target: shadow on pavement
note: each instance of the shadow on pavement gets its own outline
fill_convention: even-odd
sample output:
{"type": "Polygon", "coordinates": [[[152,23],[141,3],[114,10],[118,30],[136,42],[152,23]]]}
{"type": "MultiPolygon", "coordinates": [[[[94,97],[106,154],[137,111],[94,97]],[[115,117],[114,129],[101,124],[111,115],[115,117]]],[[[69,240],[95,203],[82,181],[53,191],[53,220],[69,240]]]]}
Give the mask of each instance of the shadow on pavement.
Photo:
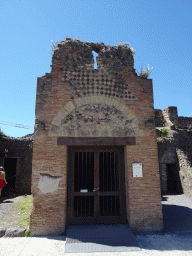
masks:
{"type": "MultiPolygon", "coordinates": [[[[175,205],[169,204],[163,204],[162,207],[163,211],[164,225],[164,231],[159,233],[151,232],[136,234],[135,235],[140,248],[150,250],[175,250],[192,251],[192,209],[188,207],[184,206],[175,205]]],[[[161,201],[167,201],[167,197],[163,197],[166,199],[161,201]]]]}
{"type": "Polygon", "coordinates": [[[192,233],[192,209],[188,207],[181,206],[175,205],[162,205],[163,209],[164,226],[164,230],[166,233],[169,232],[175,233],[176,232],[182,232],[191,231],[192,233]]]}

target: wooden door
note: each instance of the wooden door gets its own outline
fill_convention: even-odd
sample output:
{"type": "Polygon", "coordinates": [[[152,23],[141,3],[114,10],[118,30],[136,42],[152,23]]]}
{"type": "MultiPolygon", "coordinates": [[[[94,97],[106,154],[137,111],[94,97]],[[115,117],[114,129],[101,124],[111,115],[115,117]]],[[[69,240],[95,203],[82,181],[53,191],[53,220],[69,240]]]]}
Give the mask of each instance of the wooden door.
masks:
{"type": "Polygon", "coordinates": [[[87,223],[87,224],[110,223],[126,223],[125,198],[124,173],[124,151],[123,147],[103,147],[89,146],[83,147],[77,146],[75,147],[69,147],[68,156],[68,224],[87,223]]]}

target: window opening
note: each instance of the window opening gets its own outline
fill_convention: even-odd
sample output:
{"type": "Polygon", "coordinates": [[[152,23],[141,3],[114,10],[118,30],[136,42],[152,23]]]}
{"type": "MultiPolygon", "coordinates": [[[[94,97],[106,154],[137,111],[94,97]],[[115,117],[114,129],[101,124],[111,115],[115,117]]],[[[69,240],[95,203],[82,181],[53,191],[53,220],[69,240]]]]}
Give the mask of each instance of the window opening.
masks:
{"type": "Polygon", "coordinates": [[[99,55],[94,51],[92,51],[92,52],[94,59],[94,69],[97,69],[97,64],[96,57],[99,55]]]}

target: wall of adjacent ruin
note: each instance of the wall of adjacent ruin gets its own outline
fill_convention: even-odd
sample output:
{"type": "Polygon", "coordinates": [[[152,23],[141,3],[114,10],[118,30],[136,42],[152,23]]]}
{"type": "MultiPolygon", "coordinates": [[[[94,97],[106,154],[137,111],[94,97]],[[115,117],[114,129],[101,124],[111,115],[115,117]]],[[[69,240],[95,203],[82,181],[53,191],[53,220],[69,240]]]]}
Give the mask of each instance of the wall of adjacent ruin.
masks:
{"type": "Polygon", "coordinates": [[[155,127],[164,127],[165,126],[165,122],[162,111],[161,109],[155,109],[155,127]]]}
{"type": "Polygon", "coordinates": [[[192,129],[192,117],[187,117],[179,116],[178,119],[178,128],[183,129],[192,129]]]}
{"type": "Polygon", "coordinates": [[[182,186],[183,190],[183,193],[186,194],[192,195],[192,164],[189,160],[186,153],[180,148],[177,148],[176,151],[179,162],[179,169],[180,167],[179,173],[182,186]]]}
{"type": "Polygon", "coordinates": [[[4,166],[4,165],[5,158],[17,158],[16,176],[12,178],[15,180],[15,190],[17,194],[31,194],[31,184],[32,162],[32,153],[33,141],[32,134],[31,136],[24,138],[17,138],[5,136],[5,137],[1,136],[0,139],[0,166],[4,166]]]}

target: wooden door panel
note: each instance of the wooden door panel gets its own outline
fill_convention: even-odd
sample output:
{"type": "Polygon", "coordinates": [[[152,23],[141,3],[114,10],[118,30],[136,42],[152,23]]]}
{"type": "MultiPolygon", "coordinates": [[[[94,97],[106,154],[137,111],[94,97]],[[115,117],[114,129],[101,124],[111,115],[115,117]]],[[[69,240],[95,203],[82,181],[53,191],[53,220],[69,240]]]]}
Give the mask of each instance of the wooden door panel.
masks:
{"type": "Polygon", "coordinates": [[[76,147],[75,149],[69,149],[68,170],[68,223],[74,223],[86,222],[90,223],[105,222],[107,217],[109,222],[120,222],[124,218],[125,220],[125,212],[123,208],[123,197],[122,195],[124,188],[121,172],[124,172],[122,163],[123,155],[123,149],[120,150],[116,148],[108,147],[88,147],[84,148],[80,147],[76,147]]]}

